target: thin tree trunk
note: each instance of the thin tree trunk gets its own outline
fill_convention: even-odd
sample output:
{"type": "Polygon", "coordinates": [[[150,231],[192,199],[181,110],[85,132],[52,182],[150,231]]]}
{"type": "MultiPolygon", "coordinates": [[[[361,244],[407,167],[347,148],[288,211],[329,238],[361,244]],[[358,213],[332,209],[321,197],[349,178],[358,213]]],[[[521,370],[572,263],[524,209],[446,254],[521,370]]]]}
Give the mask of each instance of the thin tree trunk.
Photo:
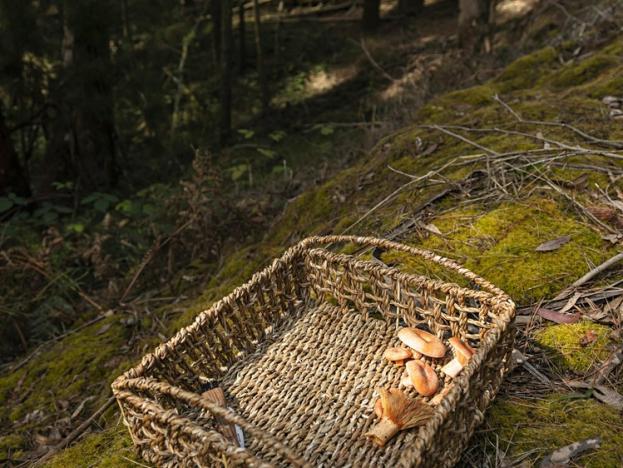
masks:
{"type": "Polygon", "coordinates": [[[221,111],[220,134],[220,141],[222,145],[228,140],[231,130],[232,83],[232,55],[233,43],[232,20],[232,9],[231,0],[222,0],[221,13],[222,22],[221,27],[222,31],[221,44],[221,111]]]}
{"type": "Polygon", "coordinates": [[[416,14],[420,13],[423,7],[423,0],[398,0],[398,13],[402,16],[416,15],[416,14]]]}
{"type": "Polygon", "coordinates": [[[16,153],[2,114],[2,110],[0,108],[0,195],[4,195],[12,192],[22,196],[30,196],[30,187],[16,153]]]}
{"type": "MultiPolygon", "coordinates": [[[[69,155],[64,156],[65,161],[69,161],[76,178],[76,186],[85,191],[104,191],[116,184],[118,173],[117,169],[115,133],[113,111],[112,66],[109,46],[110,34],[109,30],[111,18],[110,2],[99,0],[64,0],[64,15],[66,28],[63,63],[67,73],[65,84],[57,100],[61,103],[64,110],[57,115],[58,123],[55,127],[57,144],[51,146],[50,151],[69,151],[69,155]]],[[[54,154],[46,163],[47,167],[58,163],[59,154],[54,154]]]]}
{"type": "Polygon", "coordinates": [[[171,133],[173,135],[179,124],[179,112],[180,104],[184,89],[184,75],[185,65],[188,58],[189,49],[197,34],[199,27],[203,20],[204,16],[203,14],[198,17],[190,31],[184,36],[177,70],[174,76],[174,79],[177,85],[177,89],[174,98],[173,108],[171,120],[171,133]]]}
{"type": "Polygon", "coordinates": [[[129,17],[129,11],[128,0],[121,0],[121,5],[123,28],[123,36],[126,41],[131,47],[133,43],[133,39],[129,17]]]}
{"type": "Polygon", "coordinates": [[[254,16],[254,26],[257,63],[258,80],[260,89],[261,97],[262,112],[266,112],[269,108],[270,98],[264,63],[261,28],[261,18],[259,4],[258,0],[253,0],[254,16]]]}
{"type": "Polygon", "coordinates": [[[371,33],[377,30],[380,23],[380,0],[364,0],[364,4],[362,20],[362,28],[365,33],[371,33]]]}
{"type": "Polygon", "coordinates": [[[458,23],[459,37],[459,43],[461,47],[471,53],[475,53],[484,48],[485,52],[489,52],[491,47],[491,27],[495,1],[491,0],[459,0],[459,19],[458,23]]]}
{"type": "Polygon", "coordinates": [[[242,74],[244,73],[246,60],[246,35],[244,2],[245,1],[241,0],[238,8],[239,30],[239,73],[242,74]]]}
{"type": "Polygon", "coordinates": [[[221,0],[211,0],[211,14],[213,25],[212,35],[213,37],[213,47],[214,63],[219,65],[221,58],[221,38],[222,34],[221,27],[222,20],[221,15],[221,0]]]}

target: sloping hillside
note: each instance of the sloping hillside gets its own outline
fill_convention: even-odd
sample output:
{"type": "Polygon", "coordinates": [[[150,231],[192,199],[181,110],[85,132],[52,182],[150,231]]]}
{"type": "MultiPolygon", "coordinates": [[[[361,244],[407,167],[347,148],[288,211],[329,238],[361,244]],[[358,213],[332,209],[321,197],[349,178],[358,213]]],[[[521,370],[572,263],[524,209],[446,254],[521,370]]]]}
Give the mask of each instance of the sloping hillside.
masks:
{"type": "MultiPolygon", "coordinates": [[[[571,443],[599,435],[602,448],[584,454],[579,462],[591,466],[617,466],[623,461],[623,432],[619,409],[594,398],[595,392],[573,389],[562,380],[589,382],[621,340],[621,309],[604,307],[604,301],[576,299],[581,319],[575,324],[554,324],[534,314],[534,304],[552,299],[584,274],[621,251],[621,227],[623,223],[623,120],[617,119],[603,99],[608,96],[623,96],[623,36],[579,49],[579,40],[544,47],[513,62],[494,78],[481,85],[441,95],[418,110],[412,124],[380,140],[369,154],[317,187],[292,199],[261,241],[230,251],[199,296],[172,307],[135,318],[114,314],[65,338],[0,379],[1,420],[11,423],[11,432],[0,435],[0,460],[7,460],[32,442],[29,437],[49,437],[44,418],[77,394],[83,395],[86,406],[95,409],[110,397],[109,383],[136,360],[126,354],[140,336],[139,351],[146,351],[192,320],[195,315],[251,276],[256,271],[294,242],[312,234],[345,233],[380,236],[428,249],[455,259],[508,292],[520,307],[518,348],[545,379],[540,379],[519,364],[504,386],[463,460],[466,465],[494,466],[514,460],[535,463],[554,450],[571,443]],[[536,251],[541,244],[563,238],[548,251],[536,251]]],[[[52,466],[134,466],[131,443],[114,404],[96,420],[101,427],[52,459],[52,466]]],[[[454,281],[432,266],[395,255],[380,255],[381,262],[454,281]]],[[[582,287],[605,291],[621,278],[616,265],[582,287]]],[[[609,389],[623,392],[620,368],[604,380],[609,389]]],[[[74,419],[79,419],[82,408],[76,408],[74,419]]]]}

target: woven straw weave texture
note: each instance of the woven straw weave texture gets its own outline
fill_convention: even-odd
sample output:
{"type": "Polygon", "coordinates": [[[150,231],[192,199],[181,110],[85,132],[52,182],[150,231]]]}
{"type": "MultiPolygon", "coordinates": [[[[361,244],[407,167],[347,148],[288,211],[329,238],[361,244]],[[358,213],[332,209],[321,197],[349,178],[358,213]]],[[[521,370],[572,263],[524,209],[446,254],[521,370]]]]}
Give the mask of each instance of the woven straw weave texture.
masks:
{"type": "MultiPolygon", "coordinates": [[[[161,466],[384,466],[451,466],[456,462],[507,372],[514,338],[511,322],[516,308],[505,292],[450,260],[422,250],[382,239],[348,236],[331,236],[306,239],[196,318],[193,324],[186,327],[114,382],[112,387],[138,452],[146,461],[161,466]],[[381,358],[386,348],[398,345],[396,330],[402,326],[416,326],[432,332],[444,340],[456,335],[478,350],[464,370],[452,380],[438,370],[451,359],[451,352],[443,359],[423,359],[436,369],[445,396],[435,408],[433,417],[422,427],[401,432],[383,448],[377,448],[362,436],[376,423],[373,408],[376,387],[398,387],[404,367],[390,366],[381,358]],[[415,256],[462,276],[470,288],[403,272],[396,268],[330,250],[327,246],[339,243],[396,251],[415,256]],[[223,423],[237,424],[244,432],[245,448],[241,448],[222,435],[217,426],[223,423]],[[225,392],[228,408],[221,407],[201,395],[205,390],[218,386],[225,392]]],[[[412,389],[408,395],[422,400],[412,389]]]]}

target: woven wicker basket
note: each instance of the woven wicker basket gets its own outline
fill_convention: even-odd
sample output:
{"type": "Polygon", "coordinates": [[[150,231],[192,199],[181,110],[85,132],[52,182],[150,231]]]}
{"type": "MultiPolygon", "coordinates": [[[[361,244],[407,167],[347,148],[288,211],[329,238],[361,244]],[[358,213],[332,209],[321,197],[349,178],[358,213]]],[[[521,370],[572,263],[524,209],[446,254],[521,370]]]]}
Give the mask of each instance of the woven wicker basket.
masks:
{"type": "MultiPolygon", "coordinates": [[[[511,324],[516,306],[503,291],[456,263],[432,253],[393,242],[366,237],[332,236],[307,238],[196,318],[194,322],[142,359],[141,363],[115,380],[112,387],[136,447],[146,461],[163,466],[213,466],[226,465],[271,466],[452,466],[457,460],[508,370],[514,335],[511,324]],[[372,411],[376,387],[398,387],[404,367],[390,366],[381,358],[385,348],[397,345],[396,328],[405,324],[425,328],[444,339],[458,335],[478,350],[465,369],[454,379],[439,376],[446,395],[435,408],[433,417],[422,427],[401,432],[381,450],[362,437],[376,421],[372,411]],[[330,251],[320,246],[341,241],[422,257],[467,278],[473,289],[401,272],[395,268],[330,251]],[[240,426],[244,435],[245,449],[221,434],[227,424],[240,426]],[[228,408],[221,407],[201,394],[216,385],[225,391],[228,408]]],[[[438,371],[449,357],[437,364],[427,360],[438,371]]]]}

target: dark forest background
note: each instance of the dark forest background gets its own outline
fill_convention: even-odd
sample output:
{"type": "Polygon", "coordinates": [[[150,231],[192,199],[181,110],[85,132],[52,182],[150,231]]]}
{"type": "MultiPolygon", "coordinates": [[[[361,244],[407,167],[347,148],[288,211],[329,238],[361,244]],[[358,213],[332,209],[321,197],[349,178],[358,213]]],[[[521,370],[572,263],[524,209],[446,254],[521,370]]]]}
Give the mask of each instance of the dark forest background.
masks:
{"type": "MultiPolygon", "coordinates": [[[[409,20],[418,17],[432,26],[437,17],[446,30],[461,24],[459,38],[467,55],[487,49],[489,1],[440,2],[426,9],[420,0],[403,0],[382,6],[378,0],[358,2],[234,2],[230,0],[24,0],[1,0],[0,7],[0,248],[3,252],[0,313],[5,324],[0,354],[4,360],[30,349],[31,344],[63,333],[86,310],[102,311],[128,299],[142,281],[150,287],[174,279],[178,266],[194,262],[201,277],[214,269],[225,242],[255,238],[290,198],[358,156],[363,148],[403,122],[409,113],[395,112],[408,98],[379,100],[375,95],[389,76],[369,52],[373,48],[385,67],[395,68],[419,46],[409,41],[422,29],[409,20]],[[163,262],[157,273],[146,274],[145,267],[163,262]]],[[[453,86],[448,78],[439,88],[453,86]]],[[[434,48],[446,48],[441,40],[434,48]]]]}

